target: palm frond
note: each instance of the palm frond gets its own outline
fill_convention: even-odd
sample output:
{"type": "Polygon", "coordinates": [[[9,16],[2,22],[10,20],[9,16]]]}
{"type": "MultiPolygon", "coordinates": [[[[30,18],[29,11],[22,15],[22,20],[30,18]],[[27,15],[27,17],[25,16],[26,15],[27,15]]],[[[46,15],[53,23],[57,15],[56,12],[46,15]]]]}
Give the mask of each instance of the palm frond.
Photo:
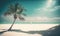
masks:
{"type": "Polygon", "coordinates": [[[22,13],[23,16],[28,16],[24,13],[22,13]]]}
{"type": "Polygon", "coordinates": [[[18,18],[23,21],[26,20],[21,16],[18,17],[18,18]]]}

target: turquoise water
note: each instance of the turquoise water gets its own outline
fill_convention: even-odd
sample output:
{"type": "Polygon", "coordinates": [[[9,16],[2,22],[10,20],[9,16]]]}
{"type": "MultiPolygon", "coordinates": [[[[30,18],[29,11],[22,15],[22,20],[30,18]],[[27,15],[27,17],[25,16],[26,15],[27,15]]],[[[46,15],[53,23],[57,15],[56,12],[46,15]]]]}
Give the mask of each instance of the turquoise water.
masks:
{"type": "MultiPolygon", "coordinates": [[[[60,24],[60,22],[17,22],[14,24],[60,24]]],[[[8,23],[4,22],[6,23],[0,23],[1,24],[11,24],[13,23],[8,23]]]]}

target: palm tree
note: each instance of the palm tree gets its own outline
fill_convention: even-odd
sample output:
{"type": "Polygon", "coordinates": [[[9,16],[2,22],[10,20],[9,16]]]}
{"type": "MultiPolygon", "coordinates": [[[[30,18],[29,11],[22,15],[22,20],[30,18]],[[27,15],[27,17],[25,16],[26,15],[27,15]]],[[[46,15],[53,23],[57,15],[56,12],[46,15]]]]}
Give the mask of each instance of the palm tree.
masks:
{"type": "Polygon", "coordinates": [[[25,10],[27,10],[22,7],[21,8],[21,4],[19,7],[19,3],[14,4],[16,5],[12,4],[10,5],[8,10],[6,10],[8,11],[4,13],[5,16],[10,15],[12,15],[13,13],[14,19],[14,20],[12,24],[8,30],[9,32],[11,30],[17,18],[19,18],[19,19],[24,21],[25,19],[20,15],[23,14],[25,16],[27,14],[21,13],[25,10]]]}

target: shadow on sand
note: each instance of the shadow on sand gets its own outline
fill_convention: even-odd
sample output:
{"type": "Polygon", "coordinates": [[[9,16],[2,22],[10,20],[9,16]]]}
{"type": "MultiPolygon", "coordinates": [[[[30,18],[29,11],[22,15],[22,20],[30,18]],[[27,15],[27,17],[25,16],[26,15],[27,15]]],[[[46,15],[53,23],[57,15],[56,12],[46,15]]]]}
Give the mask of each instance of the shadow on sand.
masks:
{"type": "Polygon", "coordinates": [[[4,34],[2,33],[9,31],[20,32],[31,34],[39,34],[43,36],[60,36],[60,25],[56,25],[58,26],[55,26],[51,28],[47,29],[49,30],[45,30],[35,31],[25,31],[13,29],[12,30],[8,30],[0,32],[0,34],[4,34]]]}

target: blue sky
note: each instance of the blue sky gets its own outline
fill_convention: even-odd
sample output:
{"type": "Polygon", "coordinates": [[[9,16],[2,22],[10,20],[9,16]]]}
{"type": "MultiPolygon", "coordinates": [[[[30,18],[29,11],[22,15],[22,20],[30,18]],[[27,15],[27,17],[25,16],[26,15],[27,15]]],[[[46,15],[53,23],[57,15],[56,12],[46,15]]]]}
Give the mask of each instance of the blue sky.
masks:
{"type": "MultiPolygon", "coordinates": [[[[46,5],[47,0],[27,0],[25,1],[25,0],[21,0],[21,1],[19,1],[17,0],[17,2],[19,2],[25,8],[27,9],[27,12],[24,13],[29,14],[29,16],[34,16],[34,13],[35,15],[38,15],[35,13],[35,9],[37,9],[40,8],[41,9],[41,8],[44,8],[46,5]],[[40,8],[40,7],[42,7],[40,8]]],[[[15,0],[6,0],[6,1],[2,1],[0,2],[1,6],[0,6],[0,10],[1,12],[0,13],[2,14],[3,13],[6,11],[9,4],[11,4],[11,3],[15,3],[15,0]],[[5,10],[3,11],[3,10],[5,10]]],[[[53,14],[51,15],[52,18],[53,16],[60,17],[59,14],[60,13],[60,9],[57,9],[56,11],[53,12],[53,13],[48,12],[47,13],[45,12],[45,16],[49,15],[50,16],[50,14],[53,14]]],[[[57,0],[57,1],[55,0],[56,2],[54,7],[56,7],[56,6],[60,6],[60,4],[59,4],[59,0],[57,0]]],[[[41,13],[44,13],[44,12],[37,11],[37,12],[40,12],[40,15],[39,16],[41,16],[41,13]]],[[[54,1],[53,1],[54,2],[54,1]]],[[[53,7],[52,7],[53,8],[53,7]]],[[[54,9],[55,9],[55,8],[54,9]]]]}
{"type": "MultiPolygon", "coordinates": [[[[52,1],[46,0],[17,0],[17,2],[18,2],[26,9],[28,10],[26,11],[22,11],[26,14],[28,15],[26,16],[32,17],[32,16],[36,17],[37,16],[42,17],[40,16],[47,17],[60,17],[60,3],[59,5],[60,1],[59,3],[60,0],[50,0],[52,1]]],[[[6,22],[5,21],[5,19],[1,17],[1,14],[2,16],[4,12],[8,9],[8,5],[12,4],[10,3],[15,3],[16,0],[4,0],[6,1],[2,0],[0,1],[0,23],[6,22]]]]}

